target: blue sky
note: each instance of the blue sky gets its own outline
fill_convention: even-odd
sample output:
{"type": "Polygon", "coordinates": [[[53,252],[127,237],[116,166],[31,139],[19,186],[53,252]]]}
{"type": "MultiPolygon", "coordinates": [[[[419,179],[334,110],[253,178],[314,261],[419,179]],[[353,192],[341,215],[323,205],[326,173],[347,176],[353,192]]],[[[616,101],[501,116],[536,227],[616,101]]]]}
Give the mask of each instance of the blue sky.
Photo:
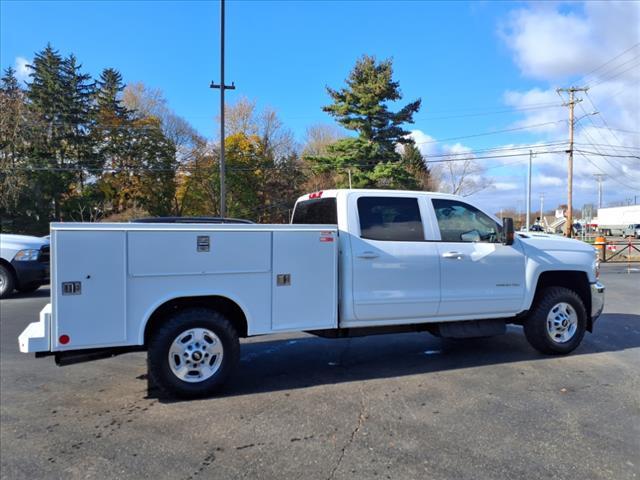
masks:
{"type": "MultiPolygon", "coordinates": [[[[406,101],[421,97],[424,103],[413,127],[425,153],[434,154],[550,141],[566,137],[566,125],[559,123],[544,128],[448,141],[444,139],[566,119],[568,111],[560,107],[520,111],[512,109],[539,103],[561,103],[553,89],[575,80],[637,42],[638,4],[594,7],[597,2],[541,5],[511,2],[271,2],[227,1],[227,82],[234,81],[239,89],[228,94],[230,102],[242,95],[275,109],[301,142],[307,125],[333,122],[320,108],[329,101],[324,86],[340,87],[357,57],[365,53],[394,58],[394,69],[406,101]],[[573,42],[570,51],[563,44],[568,34],[573,42]],[[574,45],[590,46],[587,54],[574,45]],[[615,9],[616,18],[602,13],[615,9]],[[496,110],[511,110],[505,113],[487,113],[496,110]],[[567,63],[567,56],[581,60],[567,63]]],[[[215,1],[95,1],[57,2],[2,1],[0,63],[3,69],[29,60],[49,42],[64,54],[75,53],[89,73],[97,76],[105,66],[120,70],[126,82],[142,82],[163,91],[171,108],[194,125],[202,134],[213,138],[218,130],[213,118],[218,114],[218,93],[207,86],[219,77],[219,3],[215,1]]],[[[507,161],[485,162],[496,186],[482,195],[500,196],[510,205],[521,200],[523,171],[517,156],[507,161]]],[[[610,127],[640,131],[632,111],[621,125],[615,103],[609,106],[607,84],[604,80],[592,94],[610,127]]],[[[548,154],[540,164],[540,191],[545,191],[555,205],[562,200],[562,172],[548,154]]],[[[600,171],[585,161],[584,171],[578,169],[576,192],[582,202],[590,201],[594,190],[591,174],[600,171]]],[[[610,133],[598,117],[593,125],[586,123],[584,129],[599,128],[591,133],[592,143],[604,145],[610,133]]],[[[634,49],[600,72],[611,75],[624,69],[610,70],[638,54],[634,49]]],[[[607,180],[618,198],[640,193],[607,180]]],[[[637,146],[637,137],[624,137],[607,143],[637,146]]],[[[637,165],[627,159],[632,187],[636,187],[637,165]]],[[[609,82],[638,80],[634,69],[609,82]]],[[[601,162],[601,167],[614,178],[615,166],[601,162]]]]}

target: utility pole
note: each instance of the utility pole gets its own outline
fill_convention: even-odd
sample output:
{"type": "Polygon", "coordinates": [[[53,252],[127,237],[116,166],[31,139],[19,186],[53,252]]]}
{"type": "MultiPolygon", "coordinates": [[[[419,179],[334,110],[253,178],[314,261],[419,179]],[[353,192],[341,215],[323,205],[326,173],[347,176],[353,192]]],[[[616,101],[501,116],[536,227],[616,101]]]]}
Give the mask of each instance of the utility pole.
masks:
{"type": "Polygon", "coordinates": [[[224,102],[225,94],[225,90],[235,90],[235,85],[233,81],[231,85],[226,85],[224,77],[225,71],[225,0],[220,0],[220,84],[211,83],[209,88],[220,89],[220,217],[226,217],[226,179],[225,150],[224,141],[225,143],[225,129],[224,112],[225,106],[224,102]]]}
{"type": "Polygon", "coordinates": [[[530,216],[531,208],[531,188],[532,166],[532,161],[533,153],[531,149],[529,152],[529,158],[527,180],[527,185],[526,206],[527,210],[526,211],[526,231],[528,232],[530,228],[531,222],[530,216]]]}
{"type": "Polygon", "coordinates": [[[598,202],[597,204],[598,208],[602,208],[602,183],[603,179],[607,176],[604,174],[593,174],[593,175],[598,183],[598,202]]]}
{"type": "Polygon", "coordinates": [[[575,99],[575,92],[587,92],[588,88],[572,86],[568,88],[560,88],[556,90],[561,97],[561,92],[567,92],[569,95],[569,101],[562,106],[569,106],[569,149],[567,150],[568,156],[568,197],[566,223],[566,237],[572,237],[573,216],[572,201],[573,179],[573,161],[574,139],[574,129],[575,125],[574,114],[574,105],[582,101],[581,99],[575,99]]]}

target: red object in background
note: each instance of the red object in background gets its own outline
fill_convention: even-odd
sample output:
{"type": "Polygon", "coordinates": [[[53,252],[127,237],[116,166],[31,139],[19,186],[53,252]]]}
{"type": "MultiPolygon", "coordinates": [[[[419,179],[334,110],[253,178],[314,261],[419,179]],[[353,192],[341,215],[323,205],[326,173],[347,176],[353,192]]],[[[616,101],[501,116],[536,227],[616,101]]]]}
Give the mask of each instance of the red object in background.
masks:
{"type": "Polygon", "coordinates": [[[323,191],[318,191],[320,192],[316,192],[309,194],[309,199],[312,199],[321,198],[323,191]]]}

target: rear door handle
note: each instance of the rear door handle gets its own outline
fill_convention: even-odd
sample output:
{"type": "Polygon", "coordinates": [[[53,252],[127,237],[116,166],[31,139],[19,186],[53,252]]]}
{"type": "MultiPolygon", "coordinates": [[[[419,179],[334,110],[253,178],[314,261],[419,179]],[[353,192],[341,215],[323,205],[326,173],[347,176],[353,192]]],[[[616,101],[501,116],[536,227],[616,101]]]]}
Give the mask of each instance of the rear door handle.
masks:
{"type": "Polygon", "coordinates": [[[443,258],[450,259],[461,260],[465,258],[465,254],[461,253],[462,252],[450,251],[452,252],[447,252],[443,254],[443,258]]]}
{"type": "Polygon", "coordinates": [[[366,251],[357,256],[357,257],[363,259],[374,259],[379,257],[379,255],[373,252],[369,251],[366,251]]]}

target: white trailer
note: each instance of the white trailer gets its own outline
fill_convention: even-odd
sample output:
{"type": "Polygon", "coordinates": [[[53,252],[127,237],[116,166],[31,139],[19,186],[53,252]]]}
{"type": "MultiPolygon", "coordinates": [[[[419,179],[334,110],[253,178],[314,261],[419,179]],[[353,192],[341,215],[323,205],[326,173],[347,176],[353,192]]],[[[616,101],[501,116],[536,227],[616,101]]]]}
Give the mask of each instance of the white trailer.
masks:
{"type": "Polygon", "coordinates": [[[251,225],[60,223],[51,224],[51,303],[42,310],[39,322],[30,324],[19,338],[20,350],[41,356],[54,355],[60,365],[147,349],[149,372],[155,383],[169,394],[186,397],[209,395],[222,385],[239,359],[239,338],[272,333],[304,331],[327,337],[424,330],[446,337],[483,336],[504,333],[506,323],[523,324],[528,341],[541,352],[555,354],[574,350],[603,310],[604,287],[597,282],[597,265],[593,248],[579,241],[532,233],[514,235],[510,218],[505,225],[465,200],[449,195],[414,192],[362,190],[335,190],[302,196],[296,204],[292,225],[251,225]]]}
{"type": "Polygon", "coordinates": [[[593,223],[597,224],[597,231],[606,235],[623,235],[624,231],[631,225],[640,224],[640,205],[631,205],[627,206],[604,208],[599,208],[597,212],[597,217],[593,223]]]}

